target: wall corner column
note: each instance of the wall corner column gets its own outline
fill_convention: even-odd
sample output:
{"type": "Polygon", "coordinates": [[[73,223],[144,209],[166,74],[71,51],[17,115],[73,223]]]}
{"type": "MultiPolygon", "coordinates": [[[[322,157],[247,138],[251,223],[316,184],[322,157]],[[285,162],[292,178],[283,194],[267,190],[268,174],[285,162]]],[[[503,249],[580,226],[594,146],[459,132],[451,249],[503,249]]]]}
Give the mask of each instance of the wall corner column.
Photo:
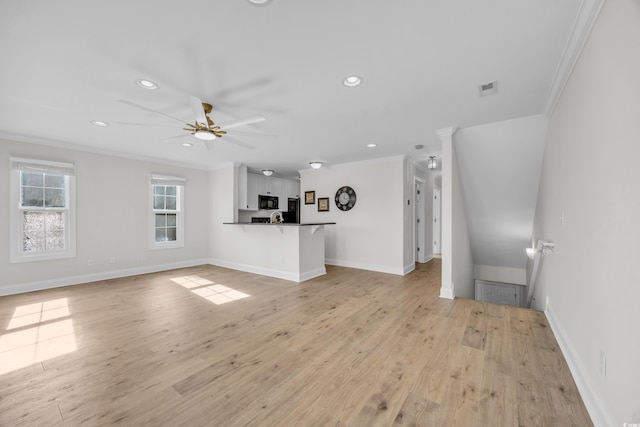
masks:
{"type": "Polygon", "coordinates": [[[448,127],[435,131],[441,141],[442,149],[441,167],[442,171],[441,206],[441,242],[442,262],[441,283],[440,298],[454,299],[453,266],[453,235],[452,231],[453,213],[453,136],[457,129],[456,127],[448,127]]]}

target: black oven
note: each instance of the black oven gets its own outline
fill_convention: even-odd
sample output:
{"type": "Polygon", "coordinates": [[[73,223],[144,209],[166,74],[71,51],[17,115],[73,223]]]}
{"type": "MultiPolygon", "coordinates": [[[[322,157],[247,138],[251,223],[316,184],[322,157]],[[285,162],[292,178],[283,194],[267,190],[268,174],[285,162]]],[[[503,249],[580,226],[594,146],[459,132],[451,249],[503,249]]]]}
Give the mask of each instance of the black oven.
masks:
{"type": "Polygon", "coordinates": [[[259,209],[266,210],[272,210],[277,209],[279,208],[278,203],[278,197],[276,196],[271,196],[259,195],[259,209]]]}

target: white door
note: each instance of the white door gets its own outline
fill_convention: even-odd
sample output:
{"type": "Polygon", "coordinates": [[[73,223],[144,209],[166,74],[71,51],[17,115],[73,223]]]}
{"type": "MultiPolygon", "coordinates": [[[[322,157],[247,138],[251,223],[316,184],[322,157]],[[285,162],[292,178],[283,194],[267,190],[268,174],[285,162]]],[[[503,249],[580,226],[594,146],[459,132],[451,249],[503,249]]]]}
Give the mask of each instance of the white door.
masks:
{"type": "Polygon", "coordinates": [[[441,193],[440,189],[434,189],[433,194],[433,254],[441,254],[441,228],[440,224],[441,220],[441,200],[440,202],[441,193]]]}
{"type": "Polygon", "coordinates": [[[425,250],[425,235],[424,212],[424,192],[425,182],[417,178],[415,178],[414,215],[414,231],[415,253],[415,262],[425,262],[426,251],[425,250]]]}

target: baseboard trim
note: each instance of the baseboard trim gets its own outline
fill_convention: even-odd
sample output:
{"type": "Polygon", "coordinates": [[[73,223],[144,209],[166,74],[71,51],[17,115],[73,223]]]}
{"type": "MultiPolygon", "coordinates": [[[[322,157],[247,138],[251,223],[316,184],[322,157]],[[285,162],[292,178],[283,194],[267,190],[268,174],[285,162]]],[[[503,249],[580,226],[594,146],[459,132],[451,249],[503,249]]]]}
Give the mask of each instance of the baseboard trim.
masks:
{"type": "Polygon", "coordinates": [[[454,299],[453,290],[448,288],[441,287],[440,294],[440,298],[449,299],[454,299]]]}
{"type": "Polygon", "coordinates": [[[208,260],[204,259],[200,259],[156,265],[138,267],[120,270],[108,271],[84,275],[72,276],[54,279],[14,284],[0,287],[0,296],[5,296],[24,293],[89,283],[97,281],[113,279],[136,275],[153,273],[208,264],[208,260]]]}
{"type": "Polygon", "coordinates": [[[331,265],[342,267],[352,268],[364,270],[391,274],[398,275],[405,275],[405,267],[399,268],[395,268],[377,265],[360,263],[349,261],[327,258],[325,261],[326,264],[331,265]]]}
{"type": "Polygon", "coordinates": [[[613,420],[604,404],[595,392],[595,388],[590,380],[586,370],[580,361],[566,333],[560,324],[551,307],[548,303],[544,312],[554,335],[565,358],[586,408],[595,427],[606,427],[615,425],[613,420]]]}
{"type": "Polygon", "coordinates": [[[245,272],[281,279],[300,283],[326,274],[326,269],[323,265],[323,267],[303,272],[298,274],[290,272],[259,267],[217,259],[209,259],[207,263],[213,265],[245,272]]]}
{"type": "Polygon", "coordinates": [[[415,270],[415,262],[413,262],[410,264],[405,266],[403,271],[403,275],[406,275],[411,272],[415,270]]]}

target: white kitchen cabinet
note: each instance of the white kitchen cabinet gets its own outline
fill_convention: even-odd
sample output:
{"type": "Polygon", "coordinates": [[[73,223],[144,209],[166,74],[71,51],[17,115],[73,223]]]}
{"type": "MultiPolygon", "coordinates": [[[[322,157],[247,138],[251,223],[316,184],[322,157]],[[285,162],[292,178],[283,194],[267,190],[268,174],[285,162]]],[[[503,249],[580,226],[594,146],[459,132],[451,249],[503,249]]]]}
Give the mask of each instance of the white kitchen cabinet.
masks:
{"type": "Polygon", "coordinates": [[[248,178],[248,172],[247,167],[243,165],[238,168],[238,209],[247,209],[248,207],[247,180],[248,178]]]}
{"type": "Polygon", "coordinates": [[[286,211],[288,206],[288,198],[300,198],[300,185],[299,180],[286,179],[272,176],[268,177],[261,174],[249,173],[246,166],[240,166],[238,169],[238,208],[242,210],[258,210],[259,206],[259,195],[276,196],[279,198],[279,210],[286,211]]]}
{"type": "Polygon", "coordinates": [[[285,190],[284,180],[281,178],[270,176],[272,177],[260,176],[259,174],[258,189],[258,195],[279,196],[285,196],[285,190]]]}
{"type": "Polygon", "coordinates": [[[259,176],[248,172],[247,167],[243,165],[238,168],[238,209],[245,210],[258,210],[258,180],[259,176]]]}
{"type": "Polygon", "coordinates": [[[258,210],[258,185],[259,175],[250,173],[247,176],[247,191],[246,189],[247,197],[247,210],[258,210]]]}

